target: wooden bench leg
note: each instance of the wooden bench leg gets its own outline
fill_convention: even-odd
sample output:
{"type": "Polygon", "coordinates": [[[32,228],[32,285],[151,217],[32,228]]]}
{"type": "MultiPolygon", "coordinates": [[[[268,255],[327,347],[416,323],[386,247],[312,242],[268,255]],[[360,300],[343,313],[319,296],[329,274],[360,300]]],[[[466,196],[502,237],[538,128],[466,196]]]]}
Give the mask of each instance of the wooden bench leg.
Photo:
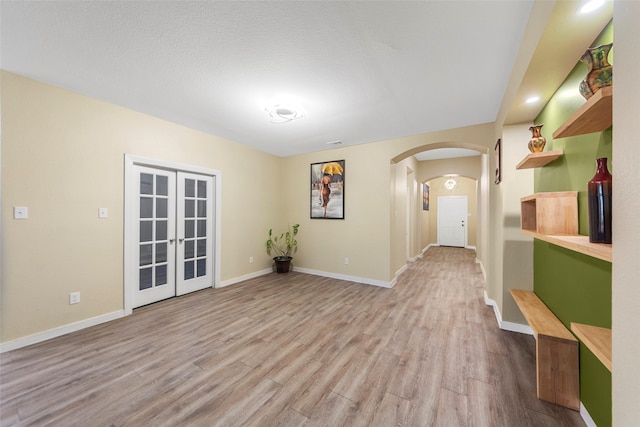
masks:
{"type": "Polygon", "coordinates": [[[579,384],[579,343],[542,335],[538,335],[536,343],[537,398],[579,411],[580,407],[579,384]]]}

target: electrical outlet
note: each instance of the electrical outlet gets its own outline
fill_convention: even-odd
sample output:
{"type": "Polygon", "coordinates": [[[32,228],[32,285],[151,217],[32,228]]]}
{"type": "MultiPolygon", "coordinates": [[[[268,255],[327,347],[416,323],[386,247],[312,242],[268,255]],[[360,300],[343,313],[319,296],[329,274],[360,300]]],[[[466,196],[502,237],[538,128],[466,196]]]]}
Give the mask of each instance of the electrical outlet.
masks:
{"type": "Polygon", "coordinates": [[[28,219],[28,207],[14,207],[14,219],[28,219]]]}
{"type": "Polygon", "coordinates": [[[253,263],[254,262],[254,258],[255,257],[251,256],[249,258],[249,263],[253,263]]]}
{"type": "Polygon", "coordinates": [[[75,304],[80,303],[80,292],[73,292],[69,294],[69,304],[75,304]]]}
{"type": "Polygon", "coordinates": [[[349,258],[344,258],[344,264],[347,265],[349,264],[349,258]]]}

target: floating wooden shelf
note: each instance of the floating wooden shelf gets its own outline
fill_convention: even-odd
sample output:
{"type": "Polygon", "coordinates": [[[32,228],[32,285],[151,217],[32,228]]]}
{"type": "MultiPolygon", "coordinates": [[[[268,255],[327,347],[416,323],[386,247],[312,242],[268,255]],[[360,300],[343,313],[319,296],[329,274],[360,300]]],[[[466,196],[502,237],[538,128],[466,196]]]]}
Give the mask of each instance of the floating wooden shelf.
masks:
{"type": "Polygon", "coordinates": [[[521,228],[523,233],[537,239],[580,253],[612,263],[612,244],[591,243],[588,236],[578,235],[577,191],[568,191],[566,192],[552,192],[538,193],[521,198],[521,228]]]}
{"type": "Polygon", "coordinates": [[[553,138],[556,139],[602,131],[612,126],[612,102],[613,88],[610,86],[599,90],[584,104],[562,125],[553,133],[553,138]]]}
{"type": "Polygon", "coordinates": [[[555,235],[578,235],[578,222],[577,191],[567,191],[565,192],[550,192],[538,193],[521,198],[521,229],[528,231],[542,234],[555,235]]]}
{"type": "Polygon", "coordinates": [[[577,235],[550,235],[538,233],[528,230],[521,230],[525,234],[540,240],[580,253],[609,262],[612,262],[612,244],[591,243],[588,236],[577,235]]]}
{"type": "Polygon", "coordinates": [[[585,345],[603,364],[611,373],[612,369],[612,331],[611,329],[576,323],[571,322],[571,329],[575,334],[585,345]]]}
{"type": "Polygon", "coordinates": [[[534,332],[536,340],[536,358],[537,396],[541,399],[576,410],[580,408],[579,387],[579,348],[577,340],[553,313],[537,296],[533,291],[510,289],[511,295],[534,332]]]}
{"type": "Polygon", "coordinates": [[[542,167],[563,155],[563,150],[557,150],[555,151],[550,151],[538,153],[531,153],[526,156],[516,167],[516,169],[525,169],[542,167]]]}

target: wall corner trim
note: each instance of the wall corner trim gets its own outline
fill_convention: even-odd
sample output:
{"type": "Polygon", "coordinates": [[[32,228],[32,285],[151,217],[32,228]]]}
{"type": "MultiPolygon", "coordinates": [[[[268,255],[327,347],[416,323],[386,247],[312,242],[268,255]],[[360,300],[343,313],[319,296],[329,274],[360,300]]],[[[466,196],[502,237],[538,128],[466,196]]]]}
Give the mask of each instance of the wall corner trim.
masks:
{"type": "MultiPolygon", "coordinates": [[[[483,277],[483,281],[486,283],[487,278],[487,274],[483,264],[481,260],[480,259],[476,257],[476,261],[475,261],[479,266],[483,277]]],[[[485,304],[487,299],[486,291],[485,292],[485,304]]],[[[491,305],[489,304],[487,303],[487,305],[491,305]]]]}

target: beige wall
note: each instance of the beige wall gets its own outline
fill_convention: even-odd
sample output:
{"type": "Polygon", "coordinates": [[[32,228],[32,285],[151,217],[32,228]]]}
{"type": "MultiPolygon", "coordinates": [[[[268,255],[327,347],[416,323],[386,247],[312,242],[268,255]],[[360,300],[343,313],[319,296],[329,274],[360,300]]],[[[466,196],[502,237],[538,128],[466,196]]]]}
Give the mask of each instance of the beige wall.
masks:
{"type": "Polygon", "coordinates": [[[281,159],[244,146],[9,73],[2,72],[1,90],[2,100],[2,319],[1,341],[5,342],[123,309],[123,231],[124,157],[126,153],[218,170],[222,173],[221,280],[227,280],[269,268],[271,261],[264,249],[268,228],[287,224],[279,215],[280,195],[276,192],[256,191],[256,184],[269,179],[280,180],[272,173],[280,167],[281,159]],[[29,220],[12,220],[13,206],[28,206],[29,220]],[[69,305],[69,294],[72,290],[81,292],[81,304],[69,305]],[[109,208],[109,219],[98,219],[98,207],[109,208]],[[249,256],[256,257],[253,265],[248,262],[249,256]]]}
{"type": "Polygon", "coordinates": [[[525,320],[510,294],[510,288],[533,290],[533,239],[521,233],[520,217],[521,213],[520,198],[534,193],[534,169],[525,169],[517,170],[516,166],[529,152],[527,145],[532,136],[529,128],[533,123],[527,123],[518,125],[504,126],[502,136],[502,164],[501,173],[502,181],[499,185],[502,198],[501,216],[502,220],[502,276],[503,280],[502,293],[502,320],[526,324],[525,320]]]}
{"type": "Polygon", "coordinates": [[[613,106],[613,157],[615,161],[613,172],[613,232],[612,305],[613,357],[612,381],[613,385],[613,426],[636,426],[640,417],[640,406],[637,401],[640,394],[640,371],[637,366],[640,359],[640,342],[637,330],[640,323],[640,231],[640,194],[638,162],[640,158],[640,122],[638,118],[640,110],[640,86],[638,82],[638,71],[640,67],[640,28],[636,20],[640,13],[640,2],[626,1],[615,1],[614,6],[614,17],[615,31],[614,38],[616,63],[613,106]]]}

